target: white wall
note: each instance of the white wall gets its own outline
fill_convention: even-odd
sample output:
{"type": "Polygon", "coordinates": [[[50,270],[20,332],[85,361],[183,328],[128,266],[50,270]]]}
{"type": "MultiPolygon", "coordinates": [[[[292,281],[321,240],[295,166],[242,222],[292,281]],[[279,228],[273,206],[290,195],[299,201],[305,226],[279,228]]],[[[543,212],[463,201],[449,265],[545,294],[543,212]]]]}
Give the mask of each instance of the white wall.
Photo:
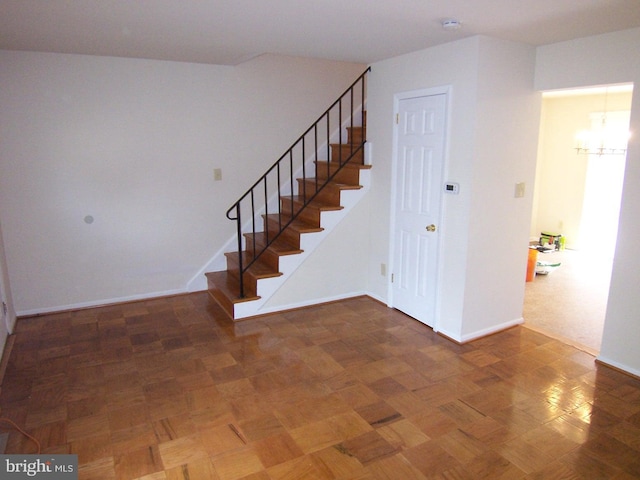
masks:
{"type": "Polygon", "coordinates": [[[475,131],[476,144],[473,163],[470,167],[473,173],[472,199],[470,203],[467,275],[461,340],[469,340],[522,321],[530,220],[533,197],[541,98],[533,89],[535,50],[529,46],[483,37],[479,50],[478,97],[475,131]],[[525,183],[525,195],[521,198],[515,198],[516,183],[525,183]]]}
{"type": "Polygon", "coordinates": [[[442,277],[440,287],[440,309],[435,328],[455,340],[465,341],[521,321],[526,263],[526,254],[533,188],[540,97],[533,91],[534,50],[530,47],[484,37],[474,37],[373,64],[369,85],[369,121],[368,136],[373,151],[373,197],[371,201],[372,251],[369,269],[369,291],[387,301],[387,278],[380,275],[380,263],[388,263],[393,137],[393,98],[396,93],[439,86],[451,86],[450,132],[446,179],[460,184],[460,195],[444,197],[444,217],[442,227],[442,277]],[[516,182],[525,182],[529,187],[524,198],[513,198],[516,182]]]}
{"type": "Polygon", "coordinates": [[[16,310],[26,314],[185,291],[188,282],[232,235],[235,227],[223,214],[232,202],[262,174],[345,88],[364,70],[364,65],[268,55],[235,67],[88,56],[0,51],[0,132],[0,216],[4,231],[6,257],[16,310]],[[213,168],[222,168],[223,181],[213,183],[213,168]],[[95,220],[90,225],[83,220],[90,214],[95,220]]]}
{"type": "MultiPolygon", "coordinates": [[[[634,94],[631,112],[630,129],[634,134],[629,141],[620,216],[619,231],[600,355],[599,360],[640,376],[640,332],[638,314],[640,310],[640,296],[637,289],[640,284],[640,258],[638,243],[640,236],[640,193],[637,187],[640,182],[640,101],[634,94]]],[[[541,90],[633,82],[640,85],[640,28],[545,46],[538,48],[536,67],[536,88],[541,90]]]]}

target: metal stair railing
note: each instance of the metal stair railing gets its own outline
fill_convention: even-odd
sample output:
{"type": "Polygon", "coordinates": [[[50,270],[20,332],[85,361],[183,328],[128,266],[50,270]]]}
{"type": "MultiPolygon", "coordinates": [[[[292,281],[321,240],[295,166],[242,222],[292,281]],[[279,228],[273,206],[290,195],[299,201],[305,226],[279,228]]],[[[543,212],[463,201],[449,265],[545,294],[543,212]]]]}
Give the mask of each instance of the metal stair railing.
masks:
{"type": "Polygon", "coordinates": [[[343,126],[355,127],[364,125],[365,84],[366,74],[371,70],[370,66],[351,85],[291,146],[226,212],[227,218],[236,222],[237,246],[239,269],[239,281],[240,297],[245,298],[244,274],[317,195],[354,156],[364,148],[365,138],[358,144],[349,141],[350,148],[346,157],[342,158],[342,148],[339,149],[339,159],[331,158],[331,144],[343,144],[343,126]],[[261,212],[264,216],[264,229],[265,241],[259,250],[256,240],[256,217],[261,212]],[[302,192],[298,194],[304,201],[303,206],[296,211],[294,207],[294,179],[295,175],[300,175],[302,192]],[[319,153],[324,152],[326,147],[327,173],[325,180],[318,180],[317,164],[319,153]],[[307,192],[307,170],[316,163],[313,192],[307,192]],[[278,214],[278,228],[276,232],[269,232],[267,219],[270,214],[278,214]],[[243,256],[243,235],[251,233],[251,255],[243,256]],[[283,219],[282,201],[290,201],[291,214],[283,219]],[[245,227],[247,231],[243,233],[243,218],[249,218],[245,227]],[[359,114],[360,118],[359,125],[354,122],[354,117],[359,114]],[[336,170],[331,174],[331,165],[337,166],[336,170]]]}

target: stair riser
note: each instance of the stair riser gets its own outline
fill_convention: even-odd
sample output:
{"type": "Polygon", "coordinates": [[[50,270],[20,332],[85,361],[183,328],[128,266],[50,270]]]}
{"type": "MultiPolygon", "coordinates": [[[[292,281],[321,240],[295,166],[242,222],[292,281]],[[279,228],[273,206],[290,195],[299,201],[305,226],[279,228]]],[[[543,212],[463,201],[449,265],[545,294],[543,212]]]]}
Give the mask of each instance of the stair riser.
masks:
{"type": "MultiPolygon", "coordinates": [[[[277,216],[270,216],[267,221],[263,215],[264,226],[267,230],[270,238],[274,238],[287,223],[290,219],[289,212],[283,211],[280,217],[282,221],[277,221],[277,216]]],[[[285,228],[286,231],[290,228],[285,228]]],[[[317,226],[316,224],[311,226],[317,226]]],[[[300,217],[297,218],[300,219],[300,217]]]]}
{"type": "MultiPolygon", "coordinates": [[[[299,248],[300,242],[300,234],[296,231],[290,228],[285,228],[279,237],[296,247],[299,248]]],[[[279,232],[279,227],[278,222],[271,220],[267,220],[267,228],[269,229],[269,233],[275,235],[279,232]]]]}
{"type": "MultiPolygon", "coordinates": [[[[333,181],[349,185],[359,185],[359,170],[343,168],[333,177],[333,181]]],[[[325,180],[338,169],[338,165],[333,162],[329,162],[330,169],[328,172],[326,164],[319,164],[316,170],[318,179],[325,180]]]]}
{"type": "Polygon", "coordinates": [[[331,145],[331,162],[345,163],[351,156],[353,152],[354,155],[351,161],[355,163],[364,164],[364,148],[362,148],[356,152],[354,147],[348,145],[342,144],[344,145],[331,145]]]}
{"type": "Polygon", "coordinates": [[[236,305],[245,302],[251,302],[260,298],[252,291],[248,288],[245,289],[244,297],[240,297],[238,281],[232,277],[228,271],[222,272],[213,272],[206,274],[210,294],[213,298],[231,318],[236,318],[236,305]]]}
{"type": "Polygon", "coordinates": [[[289,243],[298,247],[299,249],[300,241],[300,234],[297,232],[289,228],[287,228],[281,233],[281,237],[282,237],[289,243]]]}
{"type": "MultiPolygon", "coordinates": [[[[311,207],[303,208],[301,212],[297,217],[302,220],[306,223],[316,226],[320,226],[320,211],[316,208],[311,207]]],[[[288,201],[283,201],[282,208],[283,213],[290,215],[291,213],[291,203],[288,201]]],[[[297,211],[300,210],[300,204],[294,203],[293,209],[297,211]]]]}
{"type": "MultiPolygon", "coordinates": [[[[331,205],[338,206],[340,205],[340,191],[335,187],[331,185],[327,185],[324,189],[321,190],[315,198],[319,200],[327,203],[331,205]]],[[[315,193],[315,183],[312,181],[298,179],[299,187],[299,195],[302,196],[305,191],[303,188],[303,183],[307,182],[306,193],[306,198],[308,199],[312,197],[315,193]]]]}
{"type": "Polygon", "coordinates": [[[280,201],[281,205],[281,214],[283,217],[283,222],[286,217],[287,221],[291,219],[293,214],[297,215],[303,208],[303,204],[295,199],[294,199],[292,203],[291,197],[287,196],[283,196],[280,201]]]}
{"type": "MultiPolygon", "coordinates": [[[[244,282],[244,286],[247,292],[257,292],[257,278],[249,272],[245,272],[243,276],[244,282]]],[[[237,263],[231,259],[227,258],[227,270],[230,275],[237,280],[239,280],[239,267],[237,263]]]]}
{"type": "Polygon", "coordinates": [[[227,314],[233,319],[234,317],[234,306],[230,298],[221,291],[217,287],[211,280],[208,280],[208,290],[210,294],[214,299],[227,314]]]}
{"type": "Polygon", "coordinates": [[[347,143],[356,144],[361,144],[366,137],[366,128],[360,127],[347,127],[348,139],[347,143]]]}
{"type": "Polygon", "coordinates": [[[259,252],[263,249],[265,245],[264,242],[256,240],[255,245],[255,250],[254,247],[254,243],[252,239],[252,235],[250,234],[245,234],[245,248],[248,254],[252,256],[254,255],[256,251],[259,252]]]}
{"type": "MultiPolygon", "coordinates": [[[[262,261],[267,264],[277,272],[279,268],[279,255],[268,248],[262,253],[261,260],[262,261]]],[[[247,253],[252,256],[254,255],[253,249],[251,245],[247,244],[247,253]]],[[[259,254],[263,247],[256,245],[256,249],[259,254]]]]}
{"type": "Polygon", "coordinates": [[[296,179],[298,183],[298,195],[307,199],[311,198],[314,194],[322,189],[323,182],[319,178],[317,184],[314,178],[304,180],[300,178],[296,179]]]}
{"type": "MultiPolygon", "coordinates": [[[[244,277],[244,284],[245,292],[247,296],[255,296],[255,292],[257,291],[257,279],[253,276],[245,272],[244,277]]],[[[237,281],[239,280],[239,269],[237,263],[227,257],[227,272],[231,277],[237,281]]]]}
{"type": "Polygon", "coordinates": [[[265,246],[263,242],[260,242],[256,241],[255,246],[255,250],[253,243],[250,238],[247,238],[245,243],[247,255],[251,257],[255,256],[257,251],[257,254],[260,254],[265,246]]]}

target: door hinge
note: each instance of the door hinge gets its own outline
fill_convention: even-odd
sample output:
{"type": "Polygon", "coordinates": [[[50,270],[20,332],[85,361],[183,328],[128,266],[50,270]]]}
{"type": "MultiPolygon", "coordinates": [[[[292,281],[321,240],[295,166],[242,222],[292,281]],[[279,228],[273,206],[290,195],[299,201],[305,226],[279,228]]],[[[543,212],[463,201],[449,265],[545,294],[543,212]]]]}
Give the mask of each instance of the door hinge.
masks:
{"type": "Polygon", "coordinates": [[[391,277],[391,283],[395,282],[394,281],[394,275],[392,272],[391,277]]]}
{"type": "Polygon", "coordinates": [[[396,124],[399,124],[399,113],[397,113],[396,116],[396,124]]]}

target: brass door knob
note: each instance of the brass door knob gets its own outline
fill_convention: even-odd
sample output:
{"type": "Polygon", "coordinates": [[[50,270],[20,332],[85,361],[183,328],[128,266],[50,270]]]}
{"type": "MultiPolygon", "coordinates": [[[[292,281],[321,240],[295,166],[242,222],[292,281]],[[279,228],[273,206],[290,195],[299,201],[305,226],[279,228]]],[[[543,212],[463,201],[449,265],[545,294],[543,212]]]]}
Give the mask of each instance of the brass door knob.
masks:
{"type": "Polygon", "coordinates": [[[428,231],[431,232],[435,232],[436,230],[436,226],[433,224],[431,224],[426,227],[427,232],[428,231]]]}

